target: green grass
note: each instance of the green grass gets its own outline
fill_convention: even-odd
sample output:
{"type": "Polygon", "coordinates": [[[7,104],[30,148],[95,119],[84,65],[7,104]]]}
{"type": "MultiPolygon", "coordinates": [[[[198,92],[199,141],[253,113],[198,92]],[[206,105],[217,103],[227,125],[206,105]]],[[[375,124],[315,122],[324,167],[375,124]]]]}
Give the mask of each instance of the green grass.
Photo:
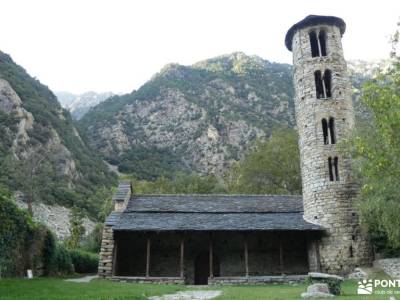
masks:
{"type": "Polygon", "coordinates": [[[165,285],[133,284],[127,283],[119,283],[103,280],[94,280],[89,283],[81,283],[67,282],[62,279],[56,278],[41,278],[32,280],[22,279],[0,279],[0,300],[7,300],[15,299],[22,300],[105,300],[141,300],[147,299],[147,296],[158,295],[175,292],[185,288],[181,286],[165,285]]]}
{"type": "MultiPolygon", "coordinates": [[[[89,283],[80,283],[66,282],[59,278],[42,278],[33,280],[19,279],[0,279],[0,300],[7,300],[13,299],[24,300],[47,300],[51,299],[58,300],[142,300],[147,299],[147,296],[173,293],[177,291],[187,289],[183,286],[161,285],[122,283],[116,283],[104,280],[95,280],[89,283]]],[[[294,285],[284,284],[271,284],[262,286],[216,286],[203,289],[219,290],[223,290],[223,295],[215,300],[284,300],[301,299],[299,295],[307,289],[305,284],[294,285]]],[[[342,285],[343,295],[333,298],[339,300],[388,300],[390,295],[381,295],[357,296],[357,285],[356,281],[347,281],[342,285]]],[[[394,295],[396,299],[400,299],[399,295],[394,295]]],[[[192,290],[197,288],[188,288],[192,290]]],[[[394,291],[400,292],[398,289],[394,291]]]]}
{"type": "MultiPolygon", "coordinates": [[[[272,285],[262,286],[242,286],[222,287],[223,295],[215,300],[265,300],[263,299],[272,300],[299,300],[303,298],[299,297],[301,293],[306,291],[308,285],[304,284],[295,285],[283,284],[272,285]]],[[[357,281],[347,281],[342,284],[342,291],[343,295],[333,298],[336,300],[389,300],[389,295],[371,295],[365,296],[357,295],[357,281]]],[[[399,297],[395,295],[395,299],[400,299],[399,297]]]]}

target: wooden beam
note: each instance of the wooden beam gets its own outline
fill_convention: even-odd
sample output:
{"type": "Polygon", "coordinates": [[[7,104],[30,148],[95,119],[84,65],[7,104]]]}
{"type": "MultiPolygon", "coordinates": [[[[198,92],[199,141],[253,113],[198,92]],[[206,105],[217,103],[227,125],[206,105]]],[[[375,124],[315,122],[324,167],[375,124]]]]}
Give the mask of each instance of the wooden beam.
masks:
{"type": "Polygon", "coordinates": [[[151,241],[150,237],[147,238],[147,242],[146,259],[146,277],[149,277],[150,275],[149,270],[150,272],[150,257],[151,245],[151,241]]]}
{"type": "Polygon", "coordinates": [[[117,245],[118,247],[117,242],[115,239],[114,241],[113,257],[112,264],[112,277],[113,275],[114,277],[117,272],[117,252],[118,250],[117,245]]]}
{"type": "Polygon", "coordinates": [[[209,247],[209,268],[210,274],[209,274],[210,276],[208,277],[212,278],[214,277],[213,270],[213,248],[212,239],[210,236],[209,247]]]}
{"type": "Polygon", "coordinates": [[[182,236],[180,244],[180,276],[183,280],[184,276],[184,239],[182,236]]]}
{"type": "Polygon", "coordinates": [[[283,273],[284,268],[283,251],[283,247],[282,238],[280,235],[279,240],[279,253],[280,269],[282,275],[283,273]]]}
{"type": "Polygon", "coordinates": [[[245,237],[244,244],[244,250],[245,266],[245,272],[247,278],[249,276],[249,272],[248,257],[248,246],[247,237],[245,237]]]}

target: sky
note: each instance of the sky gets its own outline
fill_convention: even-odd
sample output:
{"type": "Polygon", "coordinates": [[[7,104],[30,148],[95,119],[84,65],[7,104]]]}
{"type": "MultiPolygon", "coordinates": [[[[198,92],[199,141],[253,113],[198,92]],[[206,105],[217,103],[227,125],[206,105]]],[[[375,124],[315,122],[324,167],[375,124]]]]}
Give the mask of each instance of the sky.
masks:
{"type": "Polygon", "coordinates": [[[387,58],[390,50],[389,37],[394,33],[400,14],[400,0],[318,0],[127,0],[0,0],[1,13],[0,18],[0,50],[9,54],[32,75],[55,91],[65,91],[80,93],[88,91],[126,93],[138,88],[169,62],[189,65],[201,60],[238,51],[251,55],[256,55],[274,62],[291,63],[291,53],[284,47],[284,37],[289,27],[310,14],[333,15],[344,19],[348,27],[342,41],[346,58],[369,60],[387,58]]]}

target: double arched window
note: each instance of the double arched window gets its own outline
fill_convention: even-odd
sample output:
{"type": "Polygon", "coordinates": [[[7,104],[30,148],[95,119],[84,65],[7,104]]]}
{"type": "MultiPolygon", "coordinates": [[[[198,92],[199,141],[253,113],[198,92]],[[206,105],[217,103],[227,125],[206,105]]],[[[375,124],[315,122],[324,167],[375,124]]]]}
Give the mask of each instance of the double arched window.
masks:
{"type": "Polygon", "coordinates": [[[313,31],[309,33],[310,40],[311,52],[312,57],[320,57],[325,56],[327,55],[326,42],[326,35],[325,31],[321,30],[319,31],[313,31]]]}
{"type": "Polygon", "coordinates": [[[331,79],[332,77],[330,69],[326,69],[323,74],[322,74],[320,70],[315,71],[314,73],[316,90],[316,95],[317,99],[324,99],[329,98],[332,96],[331,89],[331,79]]]}
{"type": "Polygon", "coordinates": [[[321,122],[322,124],[323,140],[325,145],[331,144],[335,144],[336,143],[335,130],[335,121],[333,117],[330,117],[329,120],[323,118],[321,122]]]}

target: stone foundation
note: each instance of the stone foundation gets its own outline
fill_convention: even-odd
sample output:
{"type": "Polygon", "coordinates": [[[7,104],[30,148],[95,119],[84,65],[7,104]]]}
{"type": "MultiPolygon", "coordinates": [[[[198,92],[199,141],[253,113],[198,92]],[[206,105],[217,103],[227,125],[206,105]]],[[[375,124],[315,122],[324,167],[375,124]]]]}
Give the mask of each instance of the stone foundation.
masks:
{"type": "Polygon", "coordinates": [[[247,276],[241,277],[216,277],[208,279],[208,284],[211,285],[261,285],[271,283],[288,283],[301,282],[305,280],[309,275],[289,275],[287,276],[251,276],[245,277],[247,276]]]}
{"type": "Polygon", "coordinates": [[[113,276],[109,278],[113,281],[122,282],[128,283],[126,282],[133,283],[140,283],[159,284],[175,284],[184,285],[185,283],[183,278],[177,277],[139,277],[119,276],[113,276]]]}

